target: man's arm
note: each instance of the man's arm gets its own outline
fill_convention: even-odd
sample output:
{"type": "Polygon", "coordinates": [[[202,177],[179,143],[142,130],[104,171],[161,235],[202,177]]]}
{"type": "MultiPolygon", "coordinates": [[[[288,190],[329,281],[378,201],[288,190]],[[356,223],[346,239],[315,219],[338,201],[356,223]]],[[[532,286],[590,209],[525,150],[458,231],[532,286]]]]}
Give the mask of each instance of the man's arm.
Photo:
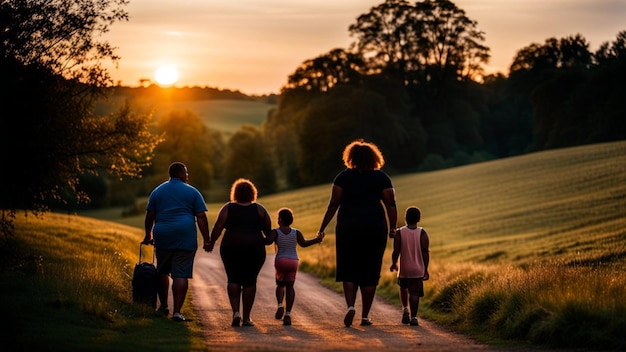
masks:
{"type": "Polygon", "coordinates": [[[144,219],[145,236],[142,242],[140,243],[145,244],[153,244],[153,240],[152,231],[154,225],[155,215],[156,215],[154,211],[146,211],[145,220],[144,219]]]}

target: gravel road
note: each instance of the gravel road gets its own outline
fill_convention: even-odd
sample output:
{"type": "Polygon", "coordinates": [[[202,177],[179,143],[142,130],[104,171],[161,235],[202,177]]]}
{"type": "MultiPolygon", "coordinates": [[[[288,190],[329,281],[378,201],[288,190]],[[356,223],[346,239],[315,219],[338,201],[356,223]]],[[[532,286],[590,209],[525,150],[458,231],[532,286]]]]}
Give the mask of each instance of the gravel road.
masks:
{"type": "Polygon", "coordinates": [[[387,352],[415,350],[422,352],[439,351],[505,351],[500,349],[480,344],[463,336],[447,331],[428,321],[420,319],[420,326],[401,325],[401,309],[376,298],[369,317],[375,324],[364,327],[360,326],[360,296],[357,300],[355,324],[346,328],[343,323],[346,308],[343,296],[323,286],[317,278],[302,272],[298,273],[295,286],[296,294],[291,326],[284,326],[281,321],[274,318],[276,307],[273,255],[268,255],[258,280],[256,298],[251,315],[255,327],[231,327],[231,314],[226,291],[226,279],[218,248],[211,253],[199,250],[196,256],[194,278],[190,281],[191,297],[193,305],[200,318],[209,351],[383,351],[387,352]]]}

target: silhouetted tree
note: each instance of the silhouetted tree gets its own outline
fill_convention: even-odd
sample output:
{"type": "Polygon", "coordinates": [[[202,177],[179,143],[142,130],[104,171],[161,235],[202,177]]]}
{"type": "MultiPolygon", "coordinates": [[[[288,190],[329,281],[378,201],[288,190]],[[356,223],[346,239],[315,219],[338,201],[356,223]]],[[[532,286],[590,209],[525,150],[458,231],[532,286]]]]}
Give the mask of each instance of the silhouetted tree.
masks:
{"type": "Polygon", "coordinates": [[[426,0],[411,5],[405,0],[388,0],[378,6],[372,7],[369,13],[359,16],[356,23],[349,27],[350,33],[358,39],[351,45],[366,61],[368,72],[383,73],[402,80],[407,84],[415,84],[461,78],[473,78],[482,73],[481,63],[486,63],[489,57],[489,49],[480,43],[485,41],[484,33],[477,29],[477,22],[469,19],[462,10],[449,0],[426,0]]]}
{"type": "Polygon", "coordinates": [[[284,88],[285,89],[303,88],[310,91],[325,92],[336,85],[349,83],[356,84],[358,83],[361,68],[363,65],[361,58],[357,55],[347,52],[342,49],[334,49],[328,53],[313,59],[304,61],[296,71],[288,77],[288,81],[284,88]]]}
{"type": "Polygon", "coordinates": [[[5,166],[0,182],[5,189],[0,198],[0,207],[8,210],[8,216],[3,212],[3,230],[17,209],[46,211],[51,203],[62,201],[65,195],[71,195],[78,201],[88,201],[90,197],[78,188],[81,175],[106,172],[118,177],[138,177],[142,167],[148,165],[159,138],[148,132],[149,115],[135,114],[127,104],[111,116],[92,116],[93,103],[102,93],[101,88],[112,83],[106,70],[100,65],[103,60],[118,60],[108,42],[99,40],[99,35],[107,31],[114,22],[127,19],[127,13],[121,8],[127,4],[127,0],[87,0],[73,1],[51,0],[9,0],[0,2],[0,71],[3,77],[1,103],[3,108],[0,163],[5,166]]]}
{"type": "Polygon", "coordinates": [[[211,130],[196,113],[186,110],[173,110],[161,117],[158,122],[158,132],[163,133],[164,141],[156,148],[153,169],[158,170],[167,170],[169,164],[175,161],[182,161],[188,166],[190,174],[190,182],[204,192],[210,188],[215,171],[220,165],[215,164],[216,160],[215,155],[219,153],[223,145],[220,131],[211,130]]]}
{"type": "Polygon", "coordinates": [[[240,129],[231,136],[228,142],[224,158],[224,168],[225,180],[229,184],[239,178],[246,178],[252,180],[260,193],[265,194],[275,192],[276,188],[276,180],[273,168],[272,160],[268,152],[268,148],[260,131],[255,126],[249,125],[243,125],[240,129]]]}

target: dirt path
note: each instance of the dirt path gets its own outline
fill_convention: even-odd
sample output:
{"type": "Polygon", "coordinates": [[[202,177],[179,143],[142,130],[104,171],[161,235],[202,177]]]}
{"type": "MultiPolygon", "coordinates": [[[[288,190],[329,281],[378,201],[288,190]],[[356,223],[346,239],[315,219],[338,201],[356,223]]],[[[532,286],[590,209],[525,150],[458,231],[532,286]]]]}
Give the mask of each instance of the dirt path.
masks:
{"type": "Polygon", "coordinates": [[[193,305],[201,318],[208,348],[212,351],[381,351],[385,352],[415,350],[422,352],[437,351],[501,351],[444,330],[422,319],[418,327],[400,324],[401,309],[376,299],[369,316],[374,325],[366,327],[360,326],[360,296],[357,300],[355,325],[348,328],[344,326],[343,319],[346,309],[343,296],[321,285],[315,277],[299,272],[296,281],[296,299],[292,315],[292,326],[283,326],[281,321],[274,318],[276,307],[273,255],[268,255],[258,281],[256,299],[250,316],[255,323],[255,327],[230,327],[231,315],[226,290],[226,277],[217,247],[212,253],[197,251],[194,278],[190,281],[193,305]]]}

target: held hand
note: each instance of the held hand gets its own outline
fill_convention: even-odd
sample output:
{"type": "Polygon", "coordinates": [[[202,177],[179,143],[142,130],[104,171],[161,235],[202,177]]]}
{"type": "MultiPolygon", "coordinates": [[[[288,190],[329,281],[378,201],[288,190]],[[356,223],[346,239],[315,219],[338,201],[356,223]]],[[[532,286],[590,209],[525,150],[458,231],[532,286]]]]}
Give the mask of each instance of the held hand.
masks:
{"type": "Polygon", "coordinates": [[[214,248],[214,243],[212,242],[205,242],[203,246],[203,249],[207,252],[212,252],[214,248]]]}
{"type": "Polygon", "coordinates": [[[390,270],[391,272],[399,270],[398,269],[398,267],[396,263],[393,263],[390,268],[390,270]]]}
{"type": "Polygon", "coordinates": [[[151,238],[146,237],[139,243],[146,245],[152,245],[154,244],[154,240],[151,238]]]}
{"type": "Polygon", "coordinates": [[[393,239],[394,237],[395,239],[396,231],[395,229],[391,229],[389,232],[389,238],[393,239]]]}

